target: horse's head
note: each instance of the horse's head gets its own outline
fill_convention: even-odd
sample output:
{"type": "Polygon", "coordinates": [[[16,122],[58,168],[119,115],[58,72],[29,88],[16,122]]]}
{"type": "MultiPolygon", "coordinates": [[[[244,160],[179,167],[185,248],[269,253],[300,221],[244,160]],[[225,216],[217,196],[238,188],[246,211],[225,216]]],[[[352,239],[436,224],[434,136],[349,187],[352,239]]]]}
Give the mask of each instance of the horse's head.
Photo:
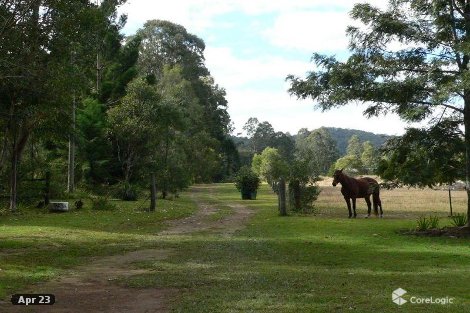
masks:
{"type": "Polygon", "coordinates": [[[334,186],[335,186],[340,182],[340,178],[341,178],[343,174],[342,172],[344,168],[340,170],[335,170],[333,177],[334,178],[332,184],[334,186]]]}

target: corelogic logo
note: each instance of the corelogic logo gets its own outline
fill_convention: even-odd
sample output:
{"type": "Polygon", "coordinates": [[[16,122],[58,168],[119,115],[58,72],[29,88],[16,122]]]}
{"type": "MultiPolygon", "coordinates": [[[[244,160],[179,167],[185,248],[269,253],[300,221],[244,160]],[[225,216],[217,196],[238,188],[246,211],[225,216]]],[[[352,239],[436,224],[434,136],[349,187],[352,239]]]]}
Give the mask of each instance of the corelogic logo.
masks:
{"type": "Polygon", "coordinates": [[[408,292],[400,287],[392,292],[392,301],[400,306],[408,302],[411,304],[429,304],[448,305],[454,303],[454,298],[449,296],[443,297],[434,297],[408,296],[409,300],[404,299],[403,296],[408,292]]]}
{"type": "Polygon", "coordinates": [[[400,306],[404,304],[408,301],[403,298],[403,294],[404,295],[408,292],[400,287],[392,292],[392,301],[398,305],[400,306]]]}

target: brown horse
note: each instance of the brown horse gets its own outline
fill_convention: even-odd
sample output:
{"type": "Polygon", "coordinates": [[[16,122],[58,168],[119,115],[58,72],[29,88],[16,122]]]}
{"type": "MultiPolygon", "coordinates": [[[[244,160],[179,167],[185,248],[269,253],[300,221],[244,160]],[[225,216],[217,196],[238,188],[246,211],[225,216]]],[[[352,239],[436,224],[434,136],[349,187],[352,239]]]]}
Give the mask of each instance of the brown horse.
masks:
{"type": "Polygon", "coordinates": [[[335,186],[339,183],[342,185],[341,191],[347,204],[348,209],[349,213],[349,219],[352,215],[350,199],[352,200],[352,205],[354,213],[354,219],[356,216],[356,198],[364,198],[367,204],[368,208],[368,213],[367,217],[369,217],[371,212],[371,205],[370,196],[372,193],[374,208],[374,212],[377,217],[378,213],[378,209],[380,206],[380,217],[383,217],[383,212],[381,202],[379,195],[380,189],[379,185],[377,181],[373,179],[368,177],[364,177],[359,179],[352,178],[343,173],[343,169],[339,170],[336,170],[333,177],[334,179],[332,185],[335,186]]]}

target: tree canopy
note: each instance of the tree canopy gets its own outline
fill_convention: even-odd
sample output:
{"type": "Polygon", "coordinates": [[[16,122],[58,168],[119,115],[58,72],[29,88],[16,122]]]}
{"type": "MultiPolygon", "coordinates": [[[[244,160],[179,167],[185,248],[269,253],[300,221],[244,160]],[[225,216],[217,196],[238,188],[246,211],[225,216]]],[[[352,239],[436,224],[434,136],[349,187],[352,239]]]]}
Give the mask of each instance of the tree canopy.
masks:
{"type": "MultiPolygon", "coordinates": [[[[364,113],[367,117],[392,112],[398,114],[403,120],[411,122],[427,119],[434,125],[442,124],[455,129],[462,126],[465,130],[464,138],[466,154],[465,162],[467,187],[470,181],[470,96],[469,73],[470,51],[468,47],[468,39],[470,35],[470,7],[466,1],[428,0],[389,0],[387,9],[382,10],[370,4],[356,4],[351,12],[352,18],[360,22],[363,26],[349,26],[346,31],[350,39],[350,56],[343,62],[332,56],[326,56],[315,53],[312,59],[317,67],[303,79],[290,74],[287,78],[291,84],[290,92],[300,98],[310,98],[315,100],[318,107],[323,110],[344,105],[352,101],[358,101],[367,105],[364,113]]],[[[470,213],[470,201],[468,201],[468,213],[470,213]]],[[[470,199],[470,188],[466,189],[470,199]]]]}

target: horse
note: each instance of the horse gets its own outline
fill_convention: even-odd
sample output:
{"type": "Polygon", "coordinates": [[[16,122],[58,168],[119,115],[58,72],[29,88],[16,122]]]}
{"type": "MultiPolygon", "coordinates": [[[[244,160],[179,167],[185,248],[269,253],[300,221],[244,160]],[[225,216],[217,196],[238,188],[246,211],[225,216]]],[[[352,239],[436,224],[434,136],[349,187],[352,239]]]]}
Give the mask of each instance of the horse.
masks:
{"type": "Polygon", "coordinates": [[[378,182],[374,179],[369,177],[365,177],[357,179],[350,177],[343,173],[343,169],[335,171],[333,177],[334,179],[332,185],[335,186],[339,183],[342,185],[341,192],[347,204],[350,219],[352,216],[350,198],[352,201],[352,205],[354,213],[354,219],[356,216],[356,198],[364,198],[368,207],[368,213],[367,217],[370,217],[371,211],[371,205],[370,196],[372,193],[375,216],[378,216],[378,208],[380,208],[380,217],[383,216],[382,204],[379,196],[380,190],[378,182]]]}

